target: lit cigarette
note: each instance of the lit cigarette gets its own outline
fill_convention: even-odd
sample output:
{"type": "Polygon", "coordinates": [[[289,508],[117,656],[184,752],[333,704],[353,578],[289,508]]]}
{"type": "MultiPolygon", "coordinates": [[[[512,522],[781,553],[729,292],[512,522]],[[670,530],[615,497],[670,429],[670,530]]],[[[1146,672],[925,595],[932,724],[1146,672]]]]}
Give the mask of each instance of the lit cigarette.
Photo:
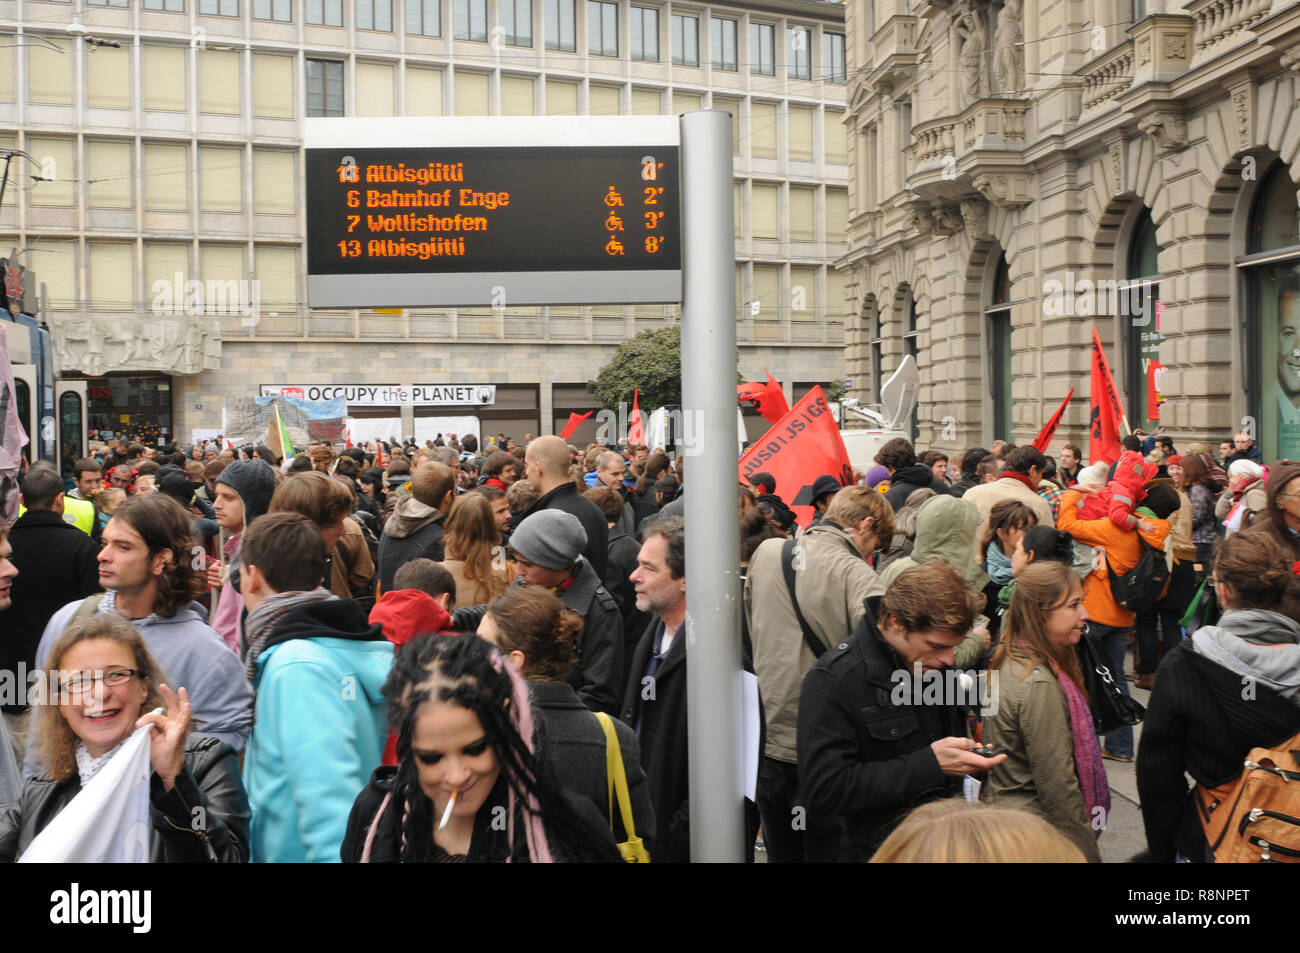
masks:
{"type": "Polygon", "coordinates": [[[452,812],[456,802],[458,792],[453,792],[450,796],[438,827],[439,832],[443,831],[449,822],[452,812]]]}

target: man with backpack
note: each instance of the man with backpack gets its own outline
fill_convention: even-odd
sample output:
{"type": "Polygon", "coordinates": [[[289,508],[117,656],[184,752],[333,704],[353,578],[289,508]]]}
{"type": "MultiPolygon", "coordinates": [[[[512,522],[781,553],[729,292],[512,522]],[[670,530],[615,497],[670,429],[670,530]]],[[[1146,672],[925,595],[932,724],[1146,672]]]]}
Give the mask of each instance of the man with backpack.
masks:
{"type": "MultiPolygon", "coordinates": [[[[1146,608],[1159,598],[1163,582],[1156,579],[1155,559],[1147,558],[1145,579],[1124,578],[1142,562],[1148,547],[1159,553],[1159,562],[1163,565],[1165,540],[1172,528],[1168,518],[1181,506],[1177,491],[1167,483],[1148,484],[1142,504],[1135,512],[1139,519],[1134,530],[1119,529],[1109,518],[1086,520],[1079,518],[1078,509],[1084,494],[1076,486],[1062,495],[1057,528],[1072,534],[1075,540],[1095,548],[1096,554],[1092,568],[1083,584],[1085,608],[1089,616],[1088,636],[1093,637],[1109,663],[1112,674],[1124,693],[1130,694],[1124,673],[1127,638],[1136,618],[1136,610],[1146,608]]],[[[1105,736],[1102,757],[1119,762],[1132,762],[1134,754],[1132,727],[1125,726],[1105,736]]]]}

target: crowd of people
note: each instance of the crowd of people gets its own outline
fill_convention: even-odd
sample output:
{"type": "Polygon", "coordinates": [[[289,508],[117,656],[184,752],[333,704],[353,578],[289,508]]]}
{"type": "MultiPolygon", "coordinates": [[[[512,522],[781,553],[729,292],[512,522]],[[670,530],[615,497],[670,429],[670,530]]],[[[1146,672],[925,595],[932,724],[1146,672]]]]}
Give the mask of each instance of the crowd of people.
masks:
{"type": "MultiPolygon", "coordinates": [[[[39,460],[21,475],[22,515],[0,531],[0,664],[23,688],[5,698],[0,749],[0,859],[17,859],[139,727],[151,723],[153,861],[538,862],[690,859],[684,461],[643,445],[575,447],[552,435],[514,442],[501,433],[481,448],[476,436],[339,449],[319,442],[285,460],[265,446],[107,444],[62,474],[39,460]]],[[[804,527],[768,473],[739,484],[743,663],[759,680],[763,734],[756,800],[746,804],[747,855],[762,847],[768,861],[1097,860],[1112,798],[1104,763],[1135,760],[1150,860],[1210,860],[1197,794],[1229,783],[1248,752],[1300,733],[1300,465],[1263,463],[1248,434],[1218,447],[1130,435],[1118,460],[1086,463],[1078,445],[1066,444],[1058,459],[1004,442],[951,455],[892,439],[852,486],[826,474],[812,482],[812,517],[804,527]],[[1136,687],[1152,690],[1139,750],[1131,727],[1098,714],[1103,691],[1127,697],[1130,646],[1136,687]]]]}

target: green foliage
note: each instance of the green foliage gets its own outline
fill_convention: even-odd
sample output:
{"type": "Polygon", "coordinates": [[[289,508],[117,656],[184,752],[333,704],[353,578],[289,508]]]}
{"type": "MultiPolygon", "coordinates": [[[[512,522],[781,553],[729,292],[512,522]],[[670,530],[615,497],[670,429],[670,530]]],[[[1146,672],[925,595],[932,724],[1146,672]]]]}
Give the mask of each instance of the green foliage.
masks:
{"type": "Polygon", "coordinates": [[[643,331],[619,346],[610,362],[599,373],[596,379],[587,383],[587,390],[596,397],[604,408],[617,411],[620,402],[625,402],[630,407],[635,389],[640,388],[639,407],[647,411],[665,405],[679,405],[681,401],[681,332],[679,324],[658,329],[643,331]]]}
{"type": "Polygon", "coordinates": [[[843,399],[846,393],[846,390],[843,378],[838,378],[823,390],[828,403],[834,403],[843,399]]]}
{"type": "MultiPolygon", "coordinates": [[[[639,388],[639,408],[648,412],[661,406],[680,405],[682,401],[681,368],[681,325],[671,325],[659,329],[643,331],[619,346],[609,363],[602,368],[595,380],[586,382],[587,391],[597,398],[603,408],[617,411],[620,402],[625,402],[630,409],[634,392],[639,388]]],[[[744,381],[737,368],[735,375],[737,384],[744,381]]]]}

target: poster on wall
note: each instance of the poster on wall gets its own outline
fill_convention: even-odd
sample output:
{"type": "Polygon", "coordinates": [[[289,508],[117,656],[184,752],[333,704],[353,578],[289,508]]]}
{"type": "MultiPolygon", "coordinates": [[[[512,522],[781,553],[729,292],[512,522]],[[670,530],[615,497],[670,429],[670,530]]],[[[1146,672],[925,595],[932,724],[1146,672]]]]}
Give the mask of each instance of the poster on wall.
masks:
{"type": "Polygon", "coordinates": [[[422,445],[428,440],[435,440],[440,433],[445,441],[450,434],[455,434],[459,440],[470,433],[479,438],[480,419],[469,415],[468,417],[415,417],[415,438],[417,443],[422,445]]]}
{"type": "Polygon", "coordinates": [[[351,442],[354,446],[381,441],[391,442],[396,438],[400,439],[402,432],[402,421],[400,416],[392,417],[366,418],[347,418],[345,423],[351,442]]]}

